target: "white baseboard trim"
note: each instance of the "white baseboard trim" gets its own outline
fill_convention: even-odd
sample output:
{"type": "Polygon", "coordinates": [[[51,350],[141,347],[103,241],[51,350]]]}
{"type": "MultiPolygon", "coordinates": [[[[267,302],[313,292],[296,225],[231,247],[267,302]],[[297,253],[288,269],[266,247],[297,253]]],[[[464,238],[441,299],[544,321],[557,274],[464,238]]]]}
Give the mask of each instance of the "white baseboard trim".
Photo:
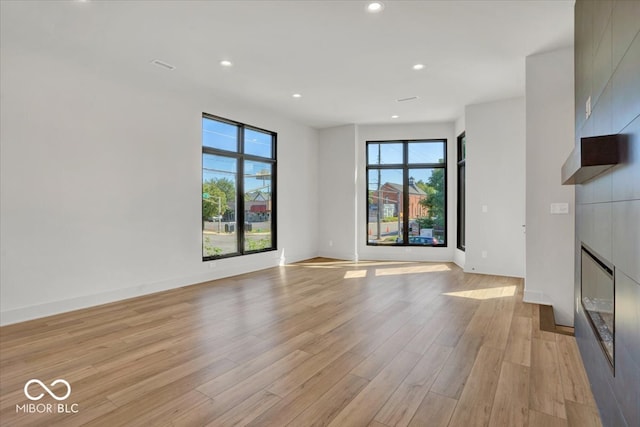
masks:
{"type": "Polygon", "coordinates": [[[351,261],[357,261],[357,254],[346,252],[320,251],[318,255],[319,257],[326,258],[342,260],[351,261]]]}
{"type": "Polygon", "coordinates": [[[530,303],[545,305],[553,305],[551,301],[548,297],[544,292],[532,290],[525,290],[523,294],[523,302],[530,303]]]}
{"type": "Polygon", "coordinates": [[[466,253],[458,249],[454,250],[453,262],[464,271],[465,267],[466,253]]]}
{"type": "Polygon", "coordinates": [[[76,297],[30,306],[7,310],[0,312],[0,326],[12,324],[96,306],[160,292],[251,272],[312,258],[315,254],[305,257],[289,257],[285,259],[283,254],[279,251],[278,253],[269,253],[249,266],[245,264],[222,267],[207,272],[185,277],[175,278],[94,294],[76,297]]]}
{"type": "Polygon", "coordinates": [[[2,326],[45,317],[119,301],[168,290],[173,289],[190,284],[200,283],[209,280],[205,275],[191,277],[192,282],[188,283],[184,280],[177,281],[171,280],[148,284],[144,284],[136,286],[105,292],[77,297],[4,311],[0,313],[0,325],[2,326]]]}

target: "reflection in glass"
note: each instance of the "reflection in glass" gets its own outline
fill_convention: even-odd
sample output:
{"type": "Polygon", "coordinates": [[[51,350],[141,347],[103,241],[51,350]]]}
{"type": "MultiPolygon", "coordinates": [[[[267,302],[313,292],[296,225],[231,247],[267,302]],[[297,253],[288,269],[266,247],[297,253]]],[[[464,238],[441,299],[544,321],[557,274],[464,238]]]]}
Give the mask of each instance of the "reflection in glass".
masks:
{"type": "Polygon", "coordinates": [[[445,156],[444,149],[445,145],[442,141],[424,142],[410,142],[408,145],[408,162],[411,164],[428,164],[443,163],[445,156]]]}
{"type": "Polygon", "coordinates": [[[236,152],[238,151],[238,126],[219,121],[206,118],[202,118],[202,140],[203,146],[229,151],[236,152]]]}
{"type": "Polygon", "coordinates": [[[420,245],[440,245],[445,244],[445,168],[415,168],[409,170],[409,214],[410,224],[409,228],[410,234],[409,243],[420,245]]]}
{"type": "Polygon", "coordinates": [[[207,257],[234,253],[238,253],[236,230],[236,195],[237,160],[233,158],[207,154],[203,154],[202,210],[203,236],[203,256],[207,257]]]}
{"type": "Polygon", "coordinates": [[[257,251],[272,248],[271,222],[272,206],[272,166],[270,163],[254,161],[244,161],[244,175],[245,231],[245,245],[244,249],[247,251],[257,251]]]}
{"type": "Polygon", "coordinates": [[[466,137],[463,133],[463,135],[461,139],[461,159],[466,159],[466,137]]]}
{"type": "Polygon", "coordinates": [[[403,164],[403,143],[368,143],[368,163],[373,165],[377,164],[381,165],[386,164],[392,165],[393,164],[403,164]]]}
{"type": "Polygon", "coordinates": [[[581,284],[582,304],[593,329],[611,365],[614,366],[614,345],[615,335],[614,322],[615,314],[614,279],[613,268],[605,261],[601,259],[593,252],[583,246],[581,257],[581,284]]]}
{"type": "Polygon", "coordinates": [[[368,239],[369,243],[388,245],[393,245],[402,241],[403,231],[402,227],[403,207],[403,173],[401,169],[368,170],[368,239]]]}
{"type": "Polygon", "coordinates": [[[466,184],[465,172],[466,168],[464,163],[458,166],[458,239],[457,247],[464,251],[466,244],[466,228],[465,224],[466,210],[466,202],[465,198],[466,184]]]}
{"type": "Polygon", "coordinates": [[[273,158],[272,151],[273,138],[271,134],[250,129],[245,128],[244,133],[244,153],[267,158],[273,158]]]}
{"type": "Polygon", "coordinates": [[[367,206],[367,245],[435,246],[446,246],[446,208],[445,204],[446,148],[446,140],[418,140],[416,141],[367,142],[367,189],[368,193],[367,206]]]}

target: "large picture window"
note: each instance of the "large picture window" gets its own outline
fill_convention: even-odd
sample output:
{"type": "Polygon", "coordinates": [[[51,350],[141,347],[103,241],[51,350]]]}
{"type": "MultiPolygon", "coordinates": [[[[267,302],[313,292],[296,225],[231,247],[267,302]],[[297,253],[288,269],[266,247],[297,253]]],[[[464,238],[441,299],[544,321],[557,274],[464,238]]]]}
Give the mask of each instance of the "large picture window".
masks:
{"type": "Polygon", "coordinates": [[[446,219],[446,139],[433,140],[367,141],[367,245],[416,246],[447,246],[446,219]]]}
{"type": "Polygon", "coordinates": [[[204,261],[218,258],[235,256],[277,249],[276,242],[276,134],[271,132],[203,113],[202,124],[202,256],[204,261]]]}

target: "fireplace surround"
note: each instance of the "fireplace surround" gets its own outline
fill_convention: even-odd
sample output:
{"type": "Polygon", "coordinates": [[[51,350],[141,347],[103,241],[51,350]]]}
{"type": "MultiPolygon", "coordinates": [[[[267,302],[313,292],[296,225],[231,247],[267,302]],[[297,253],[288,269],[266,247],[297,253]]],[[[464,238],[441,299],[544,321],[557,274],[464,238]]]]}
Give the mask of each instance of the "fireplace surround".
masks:
{"type": "Polygon", "coordinates": [[[583,243],[581,254],[581,302],[594,333],[612,369],[615,374],[615,269],[613,265],[583,243]]]}

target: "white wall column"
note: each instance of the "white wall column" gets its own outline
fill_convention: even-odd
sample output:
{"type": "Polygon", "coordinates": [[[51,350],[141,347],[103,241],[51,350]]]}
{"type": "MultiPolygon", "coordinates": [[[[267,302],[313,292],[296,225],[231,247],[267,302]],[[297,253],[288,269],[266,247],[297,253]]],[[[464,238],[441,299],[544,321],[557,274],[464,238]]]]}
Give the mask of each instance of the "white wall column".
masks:
{"type": "Polygon", "coordinates": [[[525,301],[553,305],[556,323],[573,327],[574,261],[574,222],[575,218],[574,187],[561,185],[560,171],[562,164],[574,147],[574,60],[573,47],[526,57],[526,219],[527,223],[525,301]]]}

